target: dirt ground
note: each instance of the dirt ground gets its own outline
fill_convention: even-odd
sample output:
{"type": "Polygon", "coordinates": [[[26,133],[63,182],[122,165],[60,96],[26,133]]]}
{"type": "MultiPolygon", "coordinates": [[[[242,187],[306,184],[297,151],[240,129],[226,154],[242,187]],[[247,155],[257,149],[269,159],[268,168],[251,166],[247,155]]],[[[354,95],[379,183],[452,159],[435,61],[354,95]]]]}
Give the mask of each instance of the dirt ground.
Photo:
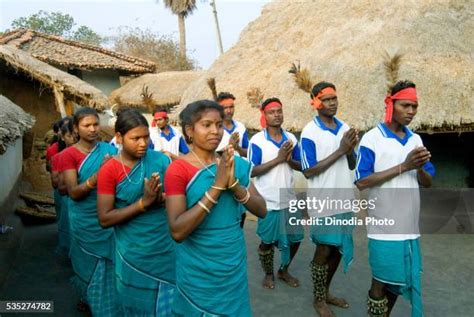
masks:
{"type": "MultiPolygon", "coordinates": [[[[54,300],[55,314],[59,316],[84,316],[74,309],[78,298],[69,282],[72,272],[70,264],[66,259],[57,257],[54,252],[57,244],[57,224],[24,227],[17,216],[10,214],[7,222],[15,227],[14,231],[0,236],[0,300],[54,300]]],[[[473,315],[472,298],[474,291],[474,278],[472,274],[472,259],[474,259],[474,235],[458,234],[459,235],[425,235],[421,239],[424,265],[423,284],[423,297],[426,316],[444,316],[468,317],[473,315]]],[[[258,261],[257,248],[259,242],[255,234],[256,221],[246,221],[245,230],[248,259],[248,276],[251,300],[254,316],[289,316],[293,317],[316,316],[312,306],[312,285],[309,268],[309,263],[314,253],[314,245],[306,238],[303,243],[290,268],[291,273],[300,279],[300,288],[292,288],[277,280],[275,290],[264,290],[260,285],[263,274],[258,261]]],[[[367,241],[364,230],[358,230],[354,233],[355,249],[355,259],[347,274],[338,271],[333,280],[332,293],[345,297],[352,306],[348,309],[333,308],[338,317],[351,317],[366,316],[365,309],[367,292],[370,285],[370,271],[367,258],[367,241]]],[[[410,315],[410,305],[405,299],[399,299],[392,314],[395,317],[405,317],[410,315]]],[[[275,269],[279,264],[279,251],[275,255],[275,269]]]]}

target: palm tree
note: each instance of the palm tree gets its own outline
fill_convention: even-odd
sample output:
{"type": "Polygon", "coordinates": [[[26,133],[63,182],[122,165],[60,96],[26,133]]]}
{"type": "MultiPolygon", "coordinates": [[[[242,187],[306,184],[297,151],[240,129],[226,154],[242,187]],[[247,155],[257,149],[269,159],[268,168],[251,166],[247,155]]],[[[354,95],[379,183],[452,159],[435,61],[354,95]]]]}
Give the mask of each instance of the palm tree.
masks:
{"type": "Polygon", "coordinates": [[[179,29],[180,39],[179,43],[180,55],[183,60],[186,59],[186,38],[185,23],[185,19],[188,15],[192,14],[196,7],[196,0],[163,0],[165,7],[171,10],[174,15],[175,13],[178,17],[178,23],[179,29]]]}

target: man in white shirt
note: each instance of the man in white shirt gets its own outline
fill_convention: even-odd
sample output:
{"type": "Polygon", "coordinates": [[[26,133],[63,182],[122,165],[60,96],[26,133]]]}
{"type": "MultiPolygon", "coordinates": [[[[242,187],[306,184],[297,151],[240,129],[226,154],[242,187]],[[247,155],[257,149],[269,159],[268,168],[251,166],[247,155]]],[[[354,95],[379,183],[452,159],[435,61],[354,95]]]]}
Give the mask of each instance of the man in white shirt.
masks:
{"type": "Polygon", "coordinates": [[[169,121],[168,114],[167,110],[163,108],[156,108],[153,114],[153,123],[150,129],[150,138],[154,145],[154,151],[160,151],[169,156],[173,160],[177,159],[180,154],[187,154],[189,150],[188,146],[179,130],[169,125],[169,121]]]}
{"type": "MultiPolygon", "coordinates": [[[[303,174],[308,180],[308,195],[320,200],[322,196],[340,200],[354,200],[353,170],[355,166],[355,159],[354,148],[358,141],[357,132],[342,121],[336,118],[338,103],[336,88],[332,83],[320,82],[313,87],[310,95],[312,107],[319,113],[302,130],[300,142],[303,174]]],[[[325,220],[322,225],[311,226],[311,240],[316,244],[316,248],[311,266],[313,284],[314,306],[319,315],[325,317],[333,314],[328,306],[330,304],[343,308],[348,308],[348,303],[343,299],[332,296],[329,292],[330,284],[342,257],[344,264],[345,273],[353,257],[352,227],[348,226],[325,225],[325,220]]],[[[350,219],[353,215],[352,211],[338,210],[333,211],[323,210],[321,214],[309,215],[315,217],[334,217],[340,219],[350,219]]]]}
{"type": "Polygon", "coordinates": [[[363,136],[360,143],[356,171],[356,185],[361,190],[368,189],[369,199],[378,199],[375,208],[367,210],[370,218],[393,220],[393,225],[368,224],[367,229],[369,241],[369,261],[372,272],[372,284],[368,296],[368,316],[389,316],[398,296],[402,295],[410,300],[412,307],[411,317],[423,316],[421,288],[421,278],[422,264],[419,237],[419,219],[420,207],[419,184],[430,188],[435,171],[430,161],[431,153],[424,147],[420,136],[406,127],[417,113],[418,106],[415,83],[408,81],[399,81],[393,87],[385,100],[386,110],[385,120],[363,136]]]}
{"type": "MultiPolygon", "coordinates": [[[[115,147],[120,151],[122,150],[122,144],[117,143],[117,141],[116,136],[114,136],[109,143],[110,144],[115,147]]],[[[117,118],[123,113],[131,109],[130,107],[122,106],[120,107],[119,107],[115,115],[116,115],[117,118]]],[[[154,147],[154,145],[152,141],[150,139],[148,146],[149,149],[153,149],[154,147]]]]}
{"type": "Polygon", "coordinates": [[[217,103],[223,107],[225,116],[223,121],[223,125],[224,131],[223,137],[216,151],[218,152],[223,150],[228,144],[232,144],[237,154],[243,157],[247,157],[248,141],[249,143],[246,127],[242,123],[238,121],[233,119],[235,108],[235,97],[231,93],[225,92],[220,92],[217,97],[217,103]]]}
{"type": "Polygon", "coordinates": [[[264,288],[273,289],[275,285],[273,266],[274,246],[277,246],[281,253],[281,265],[277,277],[293,287],[299,287],[299,281],[288,272],[288,268],[299,247],[304,236],[301,230],[292,229],[288,227],[289,213],[289,201],[296,199],[294,191],[294,170],[301,170],[298,146],[296,136],[282,129],[283,118],[282,103],[278,98],[270,98],[263,102],[261,108],[262,115],[261,120],[263,130],[252,137],[250,141],[249,152],[249,159],[253,166],[252,175],[254,184],[266,202],[268,211],[266,217],[258,220],[257,234],[261,240],[258,252],[262,267],[265,274],[262,284],[264,288]]]}

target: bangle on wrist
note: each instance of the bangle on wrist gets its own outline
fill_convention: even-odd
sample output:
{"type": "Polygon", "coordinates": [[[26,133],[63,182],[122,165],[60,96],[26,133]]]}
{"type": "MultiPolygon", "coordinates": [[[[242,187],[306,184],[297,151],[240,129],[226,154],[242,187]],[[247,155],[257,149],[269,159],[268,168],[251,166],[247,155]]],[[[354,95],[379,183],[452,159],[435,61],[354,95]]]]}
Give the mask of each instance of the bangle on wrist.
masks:
{"type": "Polygon", "coordinates": [[[200,200],[199,199],[198,204],[204,211],[206,211],[207,214],[210,214],[210,209],[200,200]]]}
{"type": "Polygon", "coordinates": [[[230,186],[229,185],[228,189],[232,189],[233,188],[239,184],[239,179],[236,179],[234,183],[230,186]]]}
{"type": "Polygon", "coordinates": [[[139,204],[139,208],[140,206],[141,211],[146,211],[146,208],[143,201],[143,198],[140,198],[138,202],[139,204]]]}
{"type": "Polygon", "coordinates": [[[205,195],[206,198],[214,204],[217,204],[217,201],[213,198],[212,197],[208,192],[207,190],[204,195],[205,195]]]}
{"type": "Polygon", "coordinates": [[[216,185],[212,185],[211,188],[221,191],[225,191],[227,188],[215,186],[216,185]]]}
{"type": "Polygon", "coordinates": [[[234,195],[233,196],[236,201],[240,203],[245,205],[250,199],[250,192],[245,188],[246,193],[244,197],[239,199],[239,198],[234,195]]]}

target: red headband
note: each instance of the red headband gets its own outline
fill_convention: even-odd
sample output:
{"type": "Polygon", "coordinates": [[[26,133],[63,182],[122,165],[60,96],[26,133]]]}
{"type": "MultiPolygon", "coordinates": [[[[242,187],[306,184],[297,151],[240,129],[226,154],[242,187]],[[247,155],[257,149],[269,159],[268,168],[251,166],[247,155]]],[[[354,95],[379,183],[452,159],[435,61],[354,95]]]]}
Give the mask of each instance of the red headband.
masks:
{"type": "Polygon", "coordinates": [[[260,109],[261,115],[260,119],[260,123],[262,127],[262,128],[266,128],[266,126],[267,126],[265,117],[264,112],[270,109],[278,107],[283,107],[281,106],[283,105],[276,101],[273,101],[266,105],[264,109],[260,109]]]}
{"type": "Polygon", "coordinates": [[[313,96],[313,98],[310,102],[310,103],[313,107],[313,108],[317,110],[322,108],[322,103],[320,99],[320,97],[321,97],[325,95],[336,95],[336,90],[331,87],[327,87],[323,89],[315,96],[313,96]]]}
{"type": "MultiPolygon", "coordinates": [[[[154,113],[154,119],[164,118],[168,118],[168,116],[167,112],[161,111],[163,112],[158,112],[154,113]]],[[[156,127],[156,123],[155,120],[152,120],[151,126],[154,127],[156,127]]]]}
{"type": "Polygon", "coordinates": [[[412,87],[410,87],[401,90],[392,96],[388,95],[385,98],[385,115],[384,122],[387,123],[391,123],[392,121],[394,100],[409,100],[415,102],[417,102],[417,98],[416,89],[412,87]]]}
{"type": "Polygon", "coordinates": [[[157,112],[154,114],[154,118],[156,119],[163,118],[167,118],[168,116],[167,112],[163,112],[165,111],[161,112],[157,112]]]}

